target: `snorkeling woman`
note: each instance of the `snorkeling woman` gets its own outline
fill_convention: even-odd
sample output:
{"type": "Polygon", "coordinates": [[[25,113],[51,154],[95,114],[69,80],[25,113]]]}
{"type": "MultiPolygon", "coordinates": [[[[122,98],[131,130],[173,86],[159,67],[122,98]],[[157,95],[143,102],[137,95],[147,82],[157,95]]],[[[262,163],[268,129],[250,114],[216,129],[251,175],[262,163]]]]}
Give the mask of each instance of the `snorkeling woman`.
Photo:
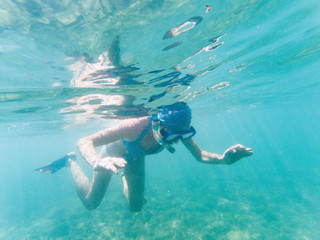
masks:
{"type": "Polygon", "coordinates": [[[123,169],[122,178],[124,193],[128,201],[131,212],[136,212],[140,211],[144,203],[145,162],[145,156],[158,153],[164,149],[174,154],[175,149],[172,145],[180,140],[198,162],[213,164],[232,164],[243,158],[253,154],[252,150],[239,144],[233,146],[228,149],[221,155],[205,151],[200,148],[192,138],[196,133],[195,129],[191,126],[191,111],[185,102],[179,102],[158,109],[150,116],[127,120],[117,126],[100,131],[92,135],[82,138],[78,142],[78,148],[82,156],[90,165],[93,169],[93,177],[91,182],[84,174],[75,160],[75,153],[70,153],[66,156],[54,162],[37,169],[35,169],[42,172],[53,173],[64,167],[69,167],[77,190],[78,195],[85,207],[90,210],[97,208],[101,202],[109,184],[113,174],[118,174],[119,169],[123,169]],[[103,146],[99,155],[95,147],[103,146]]]}

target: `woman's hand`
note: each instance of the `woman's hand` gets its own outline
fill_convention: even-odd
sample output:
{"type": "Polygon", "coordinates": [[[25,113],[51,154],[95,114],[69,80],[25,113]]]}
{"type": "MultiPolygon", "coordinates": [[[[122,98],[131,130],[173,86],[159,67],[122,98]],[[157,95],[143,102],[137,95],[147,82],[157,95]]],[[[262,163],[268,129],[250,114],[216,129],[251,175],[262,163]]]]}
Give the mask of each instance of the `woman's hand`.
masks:
{"type": "Polygon", "coordinates": [[[242,158],[247,157],[253,154],[252,150],[251,148],[247,148],[240,144],[236,144],[238,145],[235,145],[226,150],[223,155],[222,160],[224,163],[230,165],[236,162],[242,158]]]}
{"type": "Polygon", "coordinates": [[[118,174],[118,169],[124,168],[127,163],[123,158],[115,157],[106,157],[97,162],[95,166],[92,168],[96,171],[104,171],[106,170],[111,171],[115,174],[118,174]]]}

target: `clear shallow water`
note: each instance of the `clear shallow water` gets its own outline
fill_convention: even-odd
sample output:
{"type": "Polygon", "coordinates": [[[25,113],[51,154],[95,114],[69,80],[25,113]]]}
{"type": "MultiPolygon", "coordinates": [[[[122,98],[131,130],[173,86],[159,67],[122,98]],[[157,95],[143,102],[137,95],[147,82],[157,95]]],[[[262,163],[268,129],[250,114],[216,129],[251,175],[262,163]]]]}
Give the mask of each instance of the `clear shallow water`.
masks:
{"type": "MultiPolygon", "coordinates": [[[[152,239],[316,239],[319,235],[319,155],[317,151],[319,143],[319,34],[319,3],[310,0],[305,2],[291,1],[266,2],[258,1],[225,1],[211,3],[184,1],[105,1],[51,2],[31,1],[24,2],[2,1],[0,23],[0,130],[1,183],[0,206],[0,239],[152,239]],[[33,169],[76,149],[75,144],[79,138],[116,123],[116,119],[145,115],[150,108],[184,99],[193,108],[193,123],[198,133],[195,138],[204,149],[220,153],[233,144],[240,143],[252,147],[256,154],[231,166],[211,166],[198,164],[182,146],[178,146],[176,154],[163,153],[147,158],[146,193],[147,203],[139,214],[130,214],[123,194],[119,176],[115,176],[100,207],[92,212],[86,211],[77,198],[68,171],[61,171],[52,176],[37,174],[33,169]],[[206,13],[205,4],[211,4],[212,10],[206,13]]],[[[91,175],[89,167],[79,159],[82,167],[91,175]]]]}

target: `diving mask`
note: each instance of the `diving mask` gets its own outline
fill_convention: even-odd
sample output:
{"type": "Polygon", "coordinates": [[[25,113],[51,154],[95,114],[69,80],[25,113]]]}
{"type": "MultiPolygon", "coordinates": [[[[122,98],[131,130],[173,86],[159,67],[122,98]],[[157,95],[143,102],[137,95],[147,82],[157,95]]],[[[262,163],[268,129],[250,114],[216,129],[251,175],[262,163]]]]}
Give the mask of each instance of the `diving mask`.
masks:
{"type": "Polygon", "coordinates": [[[188,130],[182,131],[172,130],[168,129],[170,130],[161,129],[160,132],[161,136],[162,134],[162,140],[167,143],[171,143],[179,139],[186,140],[191,138],[196,134],[196,130],[191,126],[188,130]]]}
{"type": "Polygon", "coordinates": [[[157,142],[162,146],[166,148],[169,152],[174,153],[175,149],[169,144],[179,139],[185,140],[190,138],[194,136],[196,133],[195,129],[191,126],[188,130],[176,131],[178,130],[170,130],[161,129],[160,126],[160,121],[158,118],[157,114],[152,114],[151,119],[152,117],[152,123],[153,133],[157,142]]]}

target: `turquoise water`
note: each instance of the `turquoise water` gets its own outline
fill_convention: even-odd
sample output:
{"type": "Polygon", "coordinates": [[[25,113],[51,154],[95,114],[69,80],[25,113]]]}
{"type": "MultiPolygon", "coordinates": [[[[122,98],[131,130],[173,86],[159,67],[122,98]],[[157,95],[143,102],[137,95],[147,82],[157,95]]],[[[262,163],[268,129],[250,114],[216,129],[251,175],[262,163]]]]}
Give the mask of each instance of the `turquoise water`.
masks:
{"type": "MultiPolygon", "coordinates": [[[[236,1],[125,1],[50,1],[32,0],[24,1],[2,0],[0,6],[0,220],[0,239],[239,239],[318,239],[320,234],[320,169],[319,158],[320,82],[320,4],[316,0],[298,1],[260,1],[256,0],[236,1]],[[193,125],[197,130],[196,140],[203,149],[221,154],[230,146],[239,143],[252,148],[254,155],[230,166],[207,165],[196,162],[182,145],[177,145],[175,155],[166,152],[146,158],[146,203],[140,213],[130,213],[122,189],[120,176],[114,176],[102,204],[94,211],[86,210],[77,197],[70,174],[66,168],[53,175],[45,175],[32,170],[77,149],[76,140],[127,118],[146,115],[150,108],[182,100],[187,102],[193,110],[193,125]],[[207,13],[206,4],[212,7],[207,13]]],[[[93,173],[77,152],[79,164],[89,176],[93,173]]]]}

